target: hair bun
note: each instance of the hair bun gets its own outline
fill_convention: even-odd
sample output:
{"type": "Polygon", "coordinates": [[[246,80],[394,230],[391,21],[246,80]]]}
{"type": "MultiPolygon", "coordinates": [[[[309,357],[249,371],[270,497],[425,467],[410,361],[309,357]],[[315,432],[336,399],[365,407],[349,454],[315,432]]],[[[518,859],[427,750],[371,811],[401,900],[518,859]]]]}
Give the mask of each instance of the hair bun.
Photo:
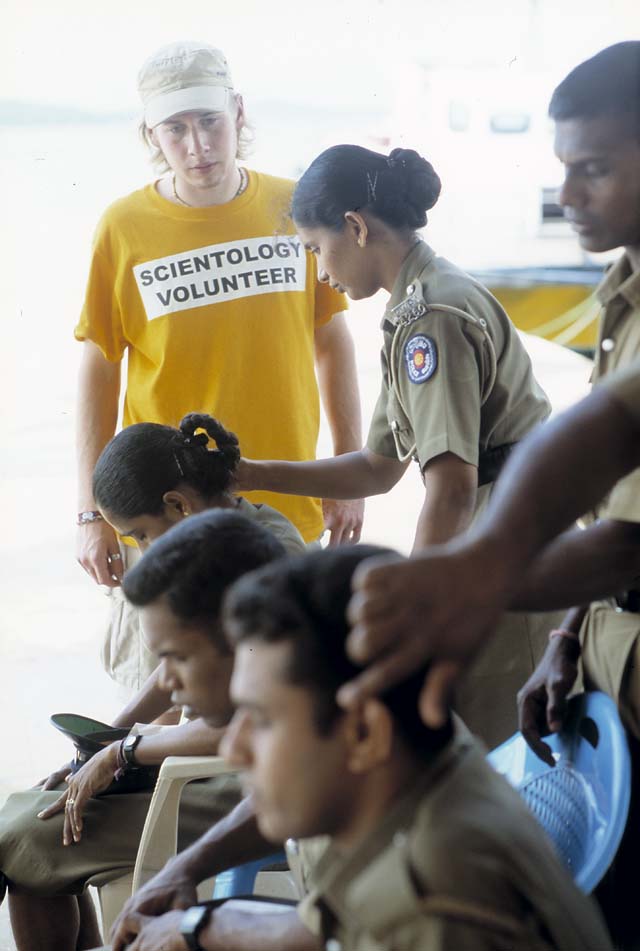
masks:
{"type": "Polygon", "coordinates": [[[430,163],[413,149],[396,148],[392,150],[387,159],[387,164],[391,170],[398,170],[405,176],[408,202],[417,209],[428,211],[435,205],[439,197],[441,189],[441,180],[430,163]]]}

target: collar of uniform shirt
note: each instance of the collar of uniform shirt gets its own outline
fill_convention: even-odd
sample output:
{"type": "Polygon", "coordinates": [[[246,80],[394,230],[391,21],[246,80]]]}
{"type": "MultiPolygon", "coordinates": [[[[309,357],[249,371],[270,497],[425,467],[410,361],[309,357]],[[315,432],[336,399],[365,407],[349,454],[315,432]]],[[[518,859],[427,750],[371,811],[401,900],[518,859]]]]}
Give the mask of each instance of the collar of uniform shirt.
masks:
{"type": "Polygon", "coordinates": [[[618,295],[622,295],[632,308],[640,308],[640,271],[632,271],[628,256],[625,254],[611,266],[596,293],[602,304],[606,306],[618,295]]]}

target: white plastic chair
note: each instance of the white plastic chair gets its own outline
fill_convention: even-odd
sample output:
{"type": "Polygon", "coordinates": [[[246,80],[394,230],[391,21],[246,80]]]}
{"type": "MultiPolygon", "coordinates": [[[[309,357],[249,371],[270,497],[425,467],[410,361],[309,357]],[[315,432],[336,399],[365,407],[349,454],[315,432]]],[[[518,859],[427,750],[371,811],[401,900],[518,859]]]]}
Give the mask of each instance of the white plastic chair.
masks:
{"type": "MultiPolygon", "coordinates": [[[[97,888],[104,937],[107,937],[115,920],[128,898],[158,872],[177,851],[178,821],[180,799],[185,785],[193,780],[210,778],[225,773],[237,772],[229,767],[222,757],[203,756],[176,757],[166,757],[162,764],[150,804],[138,849],[134,870],[97,888]]],[[[198,896],[201,901],[210,898],[215,880],[211,878],[198,885],[198,896]]]]}
{"type": "MultiPolygon", "coordinates": [[[[140,841],[134,871],[98,887],[98,898],[105,940],[114,922],[128,898],[158,872],[177,851],[179,805],[184,786],[194,780],[235,773],[222,757],[203,756],[167,757],[162,764],[150,804],[140,841]]],[[[297,900],[302,895],[291,873],[265,871],[258,874],[254,889],[254,894],[297,900]]],[[[199,900],[211,899],[215,883],[215,876],[200,883],[197,890],[199,900]]]]}

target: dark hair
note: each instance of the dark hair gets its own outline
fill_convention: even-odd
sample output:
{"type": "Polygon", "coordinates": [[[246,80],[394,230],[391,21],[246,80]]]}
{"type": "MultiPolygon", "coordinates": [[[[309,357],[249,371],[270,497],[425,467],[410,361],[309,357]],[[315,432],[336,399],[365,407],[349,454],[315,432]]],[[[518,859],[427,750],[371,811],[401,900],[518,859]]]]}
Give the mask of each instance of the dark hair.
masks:
{"type": "Polygon", "coordinates": [[[389,226],[398,229],[417,229],[427,224],[427,211],[435,205],[441,191],[441,182],[430,163],[412,150],[396,148],[388,156],[354,145],[337,145],[326,150],[315,159],[300,179],[293,194],[291,212],[295,223],[304,227],[322,226],[335,230],[343,229],[345,211],[368,210],[389,226]]]}
{"type": "Polygon", "coordinates": [[[205,500],[228,491],[240,454],[238,439],[210,415],[191,413],[184,417],[177,428],[154,423],[138,423],[125,428],[106,445],[97,461],[93,476],[93,491],[97,506],[113,514],[126,518],[160,514],[163,507],[163,494],[183,483],[197,490],[205,500]],[[215,441],[217,449],[208,449],[209,437],[215,441]],[[205,432],[196,433],[199,428],[205,432]]]}
{"type": "Polygon", "coordinates": [[[183,621],[211,624],[211,634],[220,650],[228,653],[228,644],[222,636],[219,622],[223,597],[227,588],[244,574],[285,555],[285,548],[273,534],[252,520],[236,512],[220,509],[202,512],[177,524],[157,539],[136,565],[126,572],[122,587],[128,602],[142,608],[165,595],[173,613],[183,621]]]}
{"type": "MultiPolygon", "coordinates": [[[[351,581],[355,569],[366,558],[391,552],[378,546],[358,545],[311,553],[269,566],[242,579],[228,591],[223,609],[225,631],[232,646],[254,638],[267,643],[290,642],[291,652],[287,675],[290,682],[310,687],[314,695],[314,717],[319,732],[328,733],[341,711],[334,698],[338,688],[361,670],[346,655],[345,644],[349,629],[346,613],[351,594],[351,581]]],[[[406,680],[386,692],[381,698],[393,716],[398,732],[412,749],[422,755],[440,748],[451,736],[451,724],[438,731],[429,730],[419,717],[418,701],[427,668],[423,668],[406,680]]]]}
{"type": "Polygon", "coordinates": [[[640,41],[626,41],[610,46],[575,67],[557,87],[552,96],[549,107],[549,116],[556,121],[575,118],[587,119],[606,116],[622,118],[629,123],[631,135],[640,138],[640,41]]]}

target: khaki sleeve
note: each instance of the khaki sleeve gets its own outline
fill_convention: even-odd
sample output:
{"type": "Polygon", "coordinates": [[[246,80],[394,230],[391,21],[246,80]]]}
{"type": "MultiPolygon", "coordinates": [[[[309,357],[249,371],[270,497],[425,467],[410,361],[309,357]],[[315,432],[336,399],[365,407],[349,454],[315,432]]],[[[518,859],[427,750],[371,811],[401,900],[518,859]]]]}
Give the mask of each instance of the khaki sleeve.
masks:
{"type": "Polygon", "coordinates": [[[445,452],[451,452],[470,465],[478,465],[481,416],[481,395],[488,365],[488,357],[484,334],[461,317],[437,311],[428,314],[401,330],[394,349],[394,372],[401,405],[411,424],[421,470],[433,458],[445,452]]]}
{"type": "Polygon", "coordinates": [[[123,357],[127,344],[124,332],[122,314],[115,287],[115,276],[111,260],[105,252],[99,228],[94,245],[84,303],[78,323],[74,331],[75,338],[80,341],[90,340],[98,346],[107,360],[118,363],[123,357]]]}

